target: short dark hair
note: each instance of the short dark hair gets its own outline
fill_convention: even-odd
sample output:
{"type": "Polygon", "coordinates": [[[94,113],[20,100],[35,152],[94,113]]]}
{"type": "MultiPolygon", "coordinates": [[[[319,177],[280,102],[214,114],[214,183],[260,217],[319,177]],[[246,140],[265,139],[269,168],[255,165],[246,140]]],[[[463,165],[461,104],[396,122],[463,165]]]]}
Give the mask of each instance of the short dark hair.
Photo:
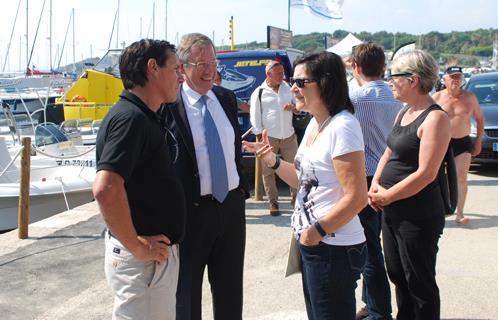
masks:
{"type": "Polygon", "coordinates": [[[384,50],[382,46],[372,42],[364,43],[355,46],[352,55],[352,62],[360,66],[362,69],[363,74],[369,77],[376,77],[383,76],[384,72],[385,62],[385,57],[384,50]]]}
{"type": "Polygon", "coordinates": [[[315,53],[303,56],[297,59],[294,63],[294,70],[299,64],[304,64],[307,72],[311,78],[317,82],[320,94],[322,100],[329,110],[330,115],[333,116],[341,111],[346,110],[353,113],[354,109],[350,99],[346,75],[345,67],[341,57],[331,52],[325,52],[315,53]]]}
{"type": "Polygon", "coordinates": [[[159,67],[162,67],[166,62],[169,56],[176,52],[175,46],[164,40],[143,39],[133,43],[124,50],[120,58],[119,65],[120,74],[125,89],[132,89],[136,86],[145,86],[148,80],[147,77],[147,64],[149,59],[155,59],[159,67]]]}

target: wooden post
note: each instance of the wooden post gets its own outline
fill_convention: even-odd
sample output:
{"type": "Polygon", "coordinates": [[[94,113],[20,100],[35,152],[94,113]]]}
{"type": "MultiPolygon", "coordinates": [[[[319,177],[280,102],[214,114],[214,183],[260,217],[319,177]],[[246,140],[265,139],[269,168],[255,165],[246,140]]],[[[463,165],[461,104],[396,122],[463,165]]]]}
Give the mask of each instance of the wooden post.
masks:
{"type": "Polygon", "coordinates": [[[30,178],[30,166],[31,144],[31,137],[23,137],[22,142],[23,148],[21,156],[21,170],[20,193],[18,211],[18,239],[26,239],[28,236],[29,212],[29,200],[30,178]]]}

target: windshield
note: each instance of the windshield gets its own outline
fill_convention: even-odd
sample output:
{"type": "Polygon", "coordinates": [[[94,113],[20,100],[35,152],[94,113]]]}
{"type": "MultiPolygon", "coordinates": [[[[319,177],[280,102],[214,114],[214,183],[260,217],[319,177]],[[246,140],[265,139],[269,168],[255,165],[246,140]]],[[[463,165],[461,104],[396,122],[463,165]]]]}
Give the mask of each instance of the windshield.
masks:
{"type": "Polygon", "coordinates": [[[44,146],[58,143],[68,141],[68,137],[53,123],[43,123],[45,124],[38,125],[35,129],[35,146],[44,146]]]}
{"type": "Polygon", "coordinates": [[[95,70],[110,74],[120,78],[119,65],[119,59],[122,52],[122,50],[120,49],[113,49],[108,51],[100,61],[96,64],[94,68],[95,70]]]}
{"type": "Polygon", "coordinates": [[[468,90],[472,91],[477,97],[481,105],[492,104],[498,104],[498,78],[496,79],[489,79],[477,81],[472,81],[469,85],[468,90]]]}

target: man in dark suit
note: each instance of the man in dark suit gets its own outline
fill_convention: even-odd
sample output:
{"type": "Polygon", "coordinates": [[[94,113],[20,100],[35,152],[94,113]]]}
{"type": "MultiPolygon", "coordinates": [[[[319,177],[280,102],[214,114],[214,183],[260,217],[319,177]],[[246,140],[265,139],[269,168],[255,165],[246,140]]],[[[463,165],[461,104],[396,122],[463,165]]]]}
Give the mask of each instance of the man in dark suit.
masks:
{"type": "Polygon", "coordinates": [[[177,320],[194,320],[201,319],[201,305],[203,276],[206,265],[213,299],[214,320],[242,319],[243,270],[245,245],[245,199],[249,197],[248,185],[242,174],[240,163],[241,157],[241,141],[237,113],[236,98],[232,91],[213,85],[217,67],[214,45],[209,38],[200,33],[186,34],[182,39],[178,49],[178,53],[185,81],[180,90],[177,103],[163,108],[167,128],[172,132],[175,139],[169,143],[178,153],[177,170],[182,180],[187,202],[187,216],[186,237],[180,249],[180,272],[177,295],[177,320]]]}

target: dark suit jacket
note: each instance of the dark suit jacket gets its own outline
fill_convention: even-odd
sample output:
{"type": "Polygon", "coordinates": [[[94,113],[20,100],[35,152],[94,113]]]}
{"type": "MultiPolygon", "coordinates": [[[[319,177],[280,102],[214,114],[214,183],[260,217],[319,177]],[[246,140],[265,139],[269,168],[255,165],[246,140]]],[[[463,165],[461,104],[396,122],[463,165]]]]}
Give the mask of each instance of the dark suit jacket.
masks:
{"type": "MultiPolygon", "coordinates": [[[[184,104],[181,93],[178,93],[177,102],[170,104],[166,104],[161,107],[161,114],[165,122],[165,125],[174,135],[178,144],[178,158],[175,164],[176,168],[184,187],[187,204],[194,205],[198,205],[200,198],[200,180],[193,139],[184,104]]],[[[247,199],[250,196],[249,191],[249,185],[247,180],[244,176],[241,164],[241,136],[238,119],[236,97],[232,91],[215,85],[212,90],[218,99],[226,114],[233,128],[235,137],[234,141],[235,155],[235,161],[240,179],[239,186],[245,194],[247,199]]]]}

